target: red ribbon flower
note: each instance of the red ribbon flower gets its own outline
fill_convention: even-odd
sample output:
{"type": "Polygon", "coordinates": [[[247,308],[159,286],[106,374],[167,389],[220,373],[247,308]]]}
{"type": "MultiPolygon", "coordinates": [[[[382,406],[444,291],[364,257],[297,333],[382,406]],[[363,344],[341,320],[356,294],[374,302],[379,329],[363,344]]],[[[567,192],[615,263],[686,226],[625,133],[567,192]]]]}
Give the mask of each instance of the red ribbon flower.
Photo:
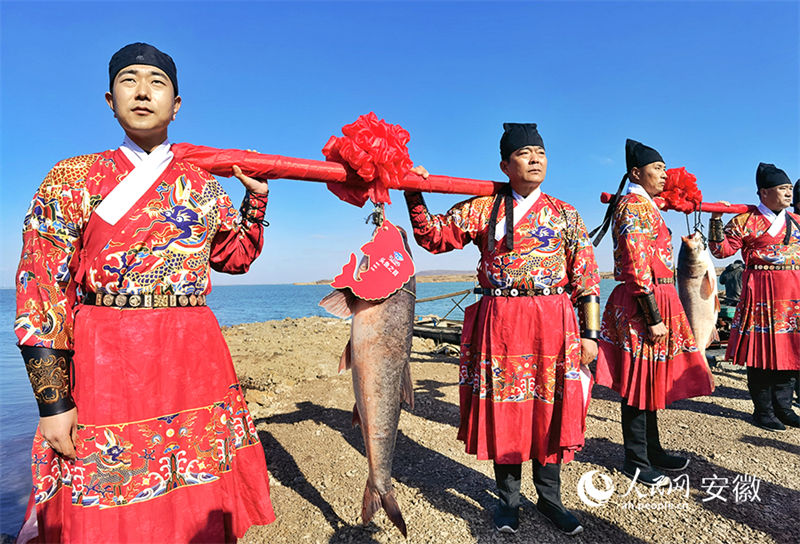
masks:
{"type": "Polygon", "coordinates": [[[696,181],[697,177],[687,171],[684,167],[667,169],[667,178],[664,191],[658,196],[664,203],[662,207],[666,209],[670,209],[682,212],[687,214],[698,209],[702,201],[702,194],[697,185],[696,181]]]}
{"type": "Polygon", "coordinates": [[[342,128],[343,137],[332,136],[322,150],[327,160],[341,163],[350,168],[356,176],[347,183],[327,183],[328,189],[342,200],[360,207],[369,199],[374,203],[391,203],[387,187],[396,186],[406,176],[413,165],[406,145],[410,139],[409,133],[399,125],[392,125],[377,117],[373,111],[368,114],[360,116],[355,122],[342,128]]]}

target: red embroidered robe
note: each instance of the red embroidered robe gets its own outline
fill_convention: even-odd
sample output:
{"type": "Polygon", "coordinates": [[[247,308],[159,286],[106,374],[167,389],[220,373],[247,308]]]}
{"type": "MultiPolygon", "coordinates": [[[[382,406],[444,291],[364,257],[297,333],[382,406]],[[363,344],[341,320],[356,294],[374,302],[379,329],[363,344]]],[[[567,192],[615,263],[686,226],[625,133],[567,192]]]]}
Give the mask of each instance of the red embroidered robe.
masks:
{"type": "MultiPolygon", "coordinates": [[[[478,267],[478,281],[484,288],[552,289],[551,296],[485,297],[466,309],[462,338],[460,370],[460,404],[461,418],[458,438],[466,443],[466,451],[482,459],[493,459],[500,463],[520,463],[534,457],[542,463],[569,461],[584,444],[585,416],[589,398],[589,378],[582,386],[579,329],[572,304],[581,296],[599,294],[599,276],[592,248],[582,219],[571,205],[542,193],[538,200],[514,228],[514,250],[508,251],[503,237],[490,252],[487,245],[489,218],[494,197],[478,197],[456,204],[445,215],[430,215],[420,196],[410,195],[408,203],[415,237],[419,245],[433,253],[459,249],[472,242],[481,250],[481,257],[478,267]],[[567,291],[557,295],[558,287],[567,291]]],[[[501,205],[500,220],[505,216],[501,205]]]]}
{"type": "Polygon", "coordinates": [[[230,541],[243,535],[251,524],[268,524],[274,519],[263,452],[217,321],[208,307],[128,309],[82,305],[79,301],[84,293],[205,295],[210,291],[209,268],[231,273],[244,273],[261,250],[266,197],[249,195],[248,217],[241,218],[218,182],[211,175],[189,163],[173,159],[156,182],[114,227],[91,212],[134,167],[120,149],[63,160],[52,169],[35,195],[24,224],[22,256],[17,275],[17,316],[15,327],[20,344],[74,350],[73,395],[78,412],[77,462],[66,461],[57,456],[37,431],[32,452],[33,494],[21,537],[50,542],[142,542],[230,541]]]}

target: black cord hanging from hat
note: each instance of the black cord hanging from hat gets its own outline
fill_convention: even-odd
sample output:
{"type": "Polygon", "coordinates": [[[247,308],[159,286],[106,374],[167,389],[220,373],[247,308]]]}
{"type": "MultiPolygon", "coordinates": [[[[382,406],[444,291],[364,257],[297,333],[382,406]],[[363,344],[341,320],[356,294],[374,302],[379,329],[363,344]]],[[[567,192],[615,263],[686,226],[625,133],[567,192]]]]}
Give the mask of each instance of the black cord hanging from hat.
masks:
{"type": "Polygon", "coordinates": [[[793,191],[793,206],[795,214],[800,214],[800,178],[795,183],[793,191]]]}
{"type": "Polygon", "coordinates": [[[657,150],[642,143],[628,138],[625,143],[626,174],[624,175],[614,196],[609,202],[607,210],[602,223],[596,228],[589,233],[589,238],[598,233],[592,243],[596,247],[600,242],[606,233],[611,224],[613,215],[615,211],[626,180],[629,179],[629,174],[633,168],[641,168],[651,163],[658,161],[664,163],[663,159],[657,150]]]}
{"type": "Polygon", "coordinates": [[[798,235],[800,236],[800,224],[795,220],[793,216],[786,212],[785,217],[785,224],[786,230],[785,235],[783,241],[783,245],[788,245],[791,239],[792,229],[793,225],[798,231],[798,235]]]}
{"type": "Polygon", "coordinates": [[[616,206],[622,191],[628,178],[628,172],[622,178],[615,194],[609,202],[605,215],[601,224],[590,232],[589,233],[590,238],[599,232],[593,241],[593,246],[597,246],[606,234],[611,224],[611,221],[616,208],[616,206]]]}
{"type": "Polygon", "coordinates": [[[505,219],[505,229],[506,247],[510,252],[514,247],[513,197],[510,183],[496,194],[489,220],[488,239],[487,243],[489,252],[493,252],[496,246],[496,233],[497,219],[501,203],[504,203],[505,219]]]}
{"type": "MultiPolygon", "coordinates": [[[[784,239],[784,245],[788,245],[791,237],[791,225],[793,224],[798,230],[798,236],[800,236],[800,225],[787,211],[786,218],[786,233],[784,239]]],[[[795,184],[793,190],[793,208],[795,214],[800,214],[800,179],[798,179],[795,184]]]]}

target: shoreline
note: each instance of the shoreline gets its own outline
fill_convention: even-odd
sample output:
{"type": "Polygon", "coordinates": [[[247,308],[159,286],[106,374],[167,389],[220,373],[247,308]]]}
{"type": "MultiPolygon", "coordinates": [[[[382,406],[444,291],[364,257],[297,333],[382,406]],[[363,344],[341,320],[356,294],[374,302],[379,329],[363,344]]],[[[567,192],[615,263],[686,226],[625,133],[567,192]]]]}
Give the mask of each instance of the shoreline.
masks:
{"type": "MultiPolygon", "coordinates": [[[[419,283],[433,283],[456,282],[468,282],[477,283],[477,272],[458,272],[439,274],[441,273],[429,273],[424,271],[416,274],[416,281],[419,283]]],[[[322,279],[311,282],[296,282],[292,285],[328,285],[334,280],[330,279],[322,279]]],[[[600,279],[614,279],[614,272],[600,272],[600,279]]]]}

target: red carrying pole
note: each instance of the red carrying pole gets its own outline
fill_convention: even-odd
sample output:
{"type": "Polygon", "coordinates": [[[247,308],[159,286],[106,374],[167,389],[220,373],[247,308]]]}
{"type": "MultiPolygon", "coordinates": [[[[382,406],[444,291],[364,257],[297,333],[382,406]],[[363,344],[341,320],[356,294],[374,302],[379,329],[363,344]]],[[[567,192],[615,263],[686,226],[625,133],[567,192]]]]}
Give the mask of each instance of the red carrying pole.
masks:
{"type": "MultiPolygon", "coordinates": [[[[172,151],[176,158],[184,159],[216,175],[227,177],[233,176],[233,166],[238,165],[246,175],[259,178],[272,179],[293,179],[306,181],[363,184],[363,180],[340,163],[296,158],[232,149],[220,149],[183,143],[172,144],[172,151]]],[[[388,188],[392,189],[485,196],[495,194],[505,183],[483,180],[435,175],[430,175],[427,180],[410,172],[406,177],[398,182],[389,184],[388,188]]]]}
{"type": "MultiPolygon", "coordinates": [[[[716,213],[744,213],[752,210],[756,208],[755,206],[743,204],[732,204],[726,205],[718,203],[712,203],[702,202],[698,211],[716,213]]],[[[603,191],[600,196],[601,203],[606,203],[610,202],[614,195],[603,191]]],[[[672,209],[668,205],[664,205],[662,209],[672,209]]]]}

